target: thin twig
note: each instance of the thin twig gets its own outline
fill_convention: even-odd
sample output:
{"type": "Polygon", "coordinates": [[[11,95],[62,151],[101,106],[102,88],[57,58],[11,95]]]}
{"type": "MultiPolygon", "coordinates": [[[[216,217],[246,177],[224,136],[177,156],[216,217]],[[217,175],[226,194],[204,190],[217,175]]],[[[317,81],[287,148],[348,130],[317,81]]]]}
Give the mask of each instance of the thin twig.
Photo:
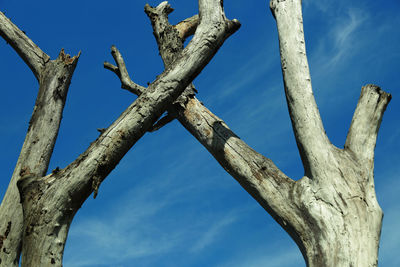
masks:
{"type": "Polygon", "coordinates": [[[119,50],[113,45],[111,48],[111,53],[117,65],[117,66],[114,65],[108,62],[104,62],[104,68],[105,68],[115,73],[119,78],[121,82],[121,88],[125,89],[133,93],[138,96],[142,94],[146,89],[146,88],[139,85],[133,82],[130,77],[126,68],[126,65],[122,56],[119,50]]]}

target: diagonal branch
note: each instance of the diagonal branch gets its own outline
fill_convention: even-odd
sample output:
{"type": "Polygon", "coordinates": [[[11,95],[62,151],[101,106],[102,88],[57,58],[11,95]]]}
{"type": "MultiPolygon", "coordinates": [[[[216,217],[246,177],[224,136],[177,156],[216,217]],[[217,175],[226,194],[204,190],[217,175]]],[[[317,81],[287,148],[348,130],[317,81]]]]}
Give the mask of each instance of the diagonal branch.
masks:
{"type": "Polygon", "coordinates": [[[0,35],[5,39],[7,43],[11,45],[14,49],[30,68],[39,82],[40,76],[41,71],[44,66],[51,58],[39,48],[32,40],[28,38],[26,34],[22,31],[15,25],[0,11],[0,35]]]}
{"type": "MultiPolygon", "coordinates": [[[[112,51],[111,53],[118,66],[118,67],[108,62],[104,62],[104,68],[109,70],[116,74],[119,78],[121,82],[121,88],[125,89],[134,94],[140,96],[147,89],[133,82],[130,77],[126,68],[125,62],[119,50],[113,45],[111,49],[112,51]]],[[[153,125],[149,130],[150,133],[156,131],[175,119],[172,115],[168,113],[165,117],[162,118],[153,125]]]]}
{"type": "MultiPolygon", "coordinates": [[[[289,196],[294,185],[294,181],[281,172],[271,160],[256,152],[243,141],[218,117],[209,110],[194,96],[186,96],[183,106],[179,103],[170,106],[168,109],[169,114],[161,119],[153,125],[150,131],[157,130],[172,120],[176,117],[183,126],[211,153],[225,170],[242,185],[243,188],[265,209],[294,237],[295,232],[289,223],[290,210],[289,206],[293,205],[289,196]]],[[[194,88],[191,83],[188,89],[194,88]]],[[[160,51],[161,55],[165,52],[160,51]]]]}
{"type": "MultiPolygon", "coordinates": [[[[263,156],[255,151],[244,142],[234,133],[229,128],[224,122],[210,111],[199,101],[192,95],[181,96],[183,102],[172,105],[168,108],[169,114],[175,116],[184,127],[211,153],[225,170],[230,174],[258,201],[260,205],[270,213],[292,236],[296,235],[292,227],[288,222],[291,215],[291,210],[295,210],[288,208],[294,204],[290,200],[290,193],[294,185],[294,181],[277,168],[271,160],[263,156]]],[[[164,61],[166,68],[170,68],[170,62],[174,62],[175,58],[179,56],[183,48],[184,37],[187,28],[174,26],[170,25],[168,18],[168,12],[164,12],[165,6],[161,6],[146,11],[151,19],[155,36],[160,50],[160,54],[164,61]],[[167,33],[169,37],[163,37],[167,33]]],[[[192,84],[185,90],[193,90],[194,86],[192,84]]],[[[177,24],[180,25],[189,20],[183,20],[185,21],[177,24]]]]}
{"type": "Polygon", "coordinates": [[[191,17],[180,22],[176,25],[174,26],[178,32],[179,33],[179,37],[184,40],[194,34],[199,22],[199,16],[197,15],[195,15],[191,17]]]}
{"type": "Polygon", "coordinates": [[[377,137],[383,115],[387,106],[391,99],[391,95],[385,92],[380,87],[370,84],[362,87],[361,93],[351,124],[345,144],[345,149],[349,149],[355,153],[358,159],[366,163],[370,169],[373,169],[374,157],[374,151],[377,137]]]}
{"type": "Polygon", "coordinates": [[[192,40],[170,67],[163,72],[121,115],[99,138],[90,145],[88,149],[73,162],[64,169],[41,178],[28,177],[20,181],[19,185],[23,199],[25,231],[22,258],[22,263],[32,266],[43,266],[50,261],[56,266],[61,266],[62,255],[69,226],[76,212],[91,193],[97,190],[99,185],[114,168],[131,147],[147,132],[167,108],[183,91],[208,63],[226,39],[238,29],[240,25],[236,20],[230,21],[225,18],[220,0],[199,0],[200,23],[192,40]],[[46,207],[50,212],[44,217],[42,211],[46,207]],[[45,249],[34,244],[44,244],[48,245],[45,249]]]}
{"type": "Polygon", "coordinates": [[[306,176],[313,177],[318,177],[318,165],[326,163],[330,161],[330,154],[325,152],[332,146],[326,135],[318,109],[313,94],[305,45],[303,27],[301,4],[301,0],[270,0],[270,6],[271,10],[276,20],[278,29],[280,49],[281,63],[286,97],[293,128],[296,140],[305,170],[306,176]]]}

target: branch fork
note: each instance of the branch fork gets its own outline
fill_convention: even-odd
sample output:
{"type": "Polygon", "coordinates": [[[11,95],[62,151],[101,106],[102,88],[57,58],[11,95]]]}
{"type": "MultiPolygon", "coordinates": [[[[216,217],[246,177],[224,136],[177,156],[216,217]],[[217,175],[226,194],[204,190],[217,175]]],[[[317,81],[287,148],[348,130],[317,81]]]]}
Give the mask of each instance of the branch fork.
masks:
{"type": "Polygon", "coordinates": [[[111,48],[111,53],[117,65],[117,66],[114,65],[108,62],[104,62],[104,68],[105,68],[113,72],[120,78],[121,82],[121,88],[125,89],[133,93],[138,96],[142,94],[146,89],[146,88],[141,86],[137,84],[132,81],[129,75],[123,58],[119,50],[113,45],[111,48]]]}

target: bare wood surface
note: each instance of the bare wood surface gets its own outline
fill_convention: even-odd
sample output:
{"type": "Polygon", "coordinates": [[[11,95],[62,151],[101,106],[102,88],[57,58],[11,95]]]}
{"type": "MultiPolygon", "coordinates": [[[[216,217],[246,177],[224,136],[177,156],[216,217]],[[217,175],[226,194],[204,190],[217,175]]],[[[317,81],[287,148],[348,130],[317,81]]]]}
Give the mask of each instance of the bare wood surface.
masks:
{"type": "Polygon", "coordinates": [[[374,157],[374,152],[378,133],[384,112],[391,99],[391,95],[385,92],[378,86],[370,84],[363,87],[360,96],[357,107],[354,114],[345,145],[345,149],[349,149],[355,153],[358,159],[364,162],[369,168],[373,169],[374,157]]]}
{"type": "MultiPolygon", "coordinates": [[[[201,13],[199,26],[191,43],[181,54],[177,60],[152,83],[144,91],[121,115],[117,120],[100,135],[98,139],[91,144],[89,148],[72,163],[58,172],[42,177],[27,177],[19,182],[24,211],[24,240],[22,250],[22,266],[62,266],[62,256],[69,226],[77,210],[92,192],[96,195],[100,184],[115,167],[130,148],[148,131],[167,108],[183,91],[208,63],[219,48],[228,37],[238,29],[240,25],[236,20],[230,21],[225,18],[220,1],[216,0],[199,0],[199,8],[201,13]]],[[[169,5],[166,1],[159,5],[169,5]]]]}
{"type": "Polygon", "coordinates": [[[4,13],[0,12],[0,34],[7,42],[19,55],[25,62],[32,71],[36,78],[39,80],[41,71],[44,66],[51,58],[39,48],[32,40],[27,37],[27,35],[14,24],[12,23],[10,19],[5,16],[4,13]]]}
{"type": "Polygon", "coordinates": [[[310,178],[321,177],[318,173],[321,165],[326,164],[332,159],[329,150],[331,145],[326,135],[313,93],[305,45],[301,4],[301,0],[273,0],[269,2],[271,10],[276,20],[278,31],[280,49],[281,63],[285,92],[291,120],[296,140],[305,170],[305,175],[310,178]]]}
{"type": "MultiPolygon", "coordinates": [[[[296,235],[291,225],[286,222],[292,215],[294,203],[289,198],[295,182],[277,168],[271,160],[256,152],[244,142],[228,127],[224,121],[215,115],[202,104],[192,93],[195,92],[194,85],[190,84],[179,98],[182,100],[172,105],[168,108],[169,115],[168,122],[174,115],[184,127],[212,154],[225,170],[235,178],[259,203],[265,209],[292,235],[296,235]]],[[[170,66],[183,50],[184,34],[180,30],[186,31],[186,27],[179,27],[171,25],[168,20],[168,12],[164,12],[165,6],[145,10],[151,20],[155,37],[166,68],[170,66]]],[[[197,17],[193,17],[177,24],[180,25],[197,17]]],[[[123,60],[122,55],[118,60],[123,60]]]]}
{"type": "Polygon", "coordinates": [[[53,60],[46,54],[15,25],[0,12],[0,34],[22,58],[30,68],[37,79],[39,83],[39,89],[33,112],[29,124],[28,131],[9,185],[0,206],[0,266],[18,266],[21,248],[23,225],[23,216],[22,207],[20,203],[20,193],[17,187],[17,181],[23,177],[30,177],[43,176],[46,174],[58,133],[66,100],[69,87],[79,56],[71,57],[62,50],[57,58],[53,60]]]}

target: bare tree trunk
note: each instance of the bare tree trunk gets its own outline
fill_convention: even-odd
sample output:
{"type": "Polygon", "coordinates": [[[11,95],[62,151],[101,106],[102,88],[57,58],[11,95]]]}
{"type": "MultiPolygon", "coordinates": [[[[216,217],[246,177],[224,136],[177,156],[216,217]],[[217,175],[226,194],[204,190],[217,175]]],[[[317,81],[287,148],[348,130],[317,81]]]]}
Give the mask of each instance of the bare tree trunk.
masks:
{"type": "MultiPolygon", "coordinates": [[[[99,185],[116,166],[129,149],[147,132],[166,109],[183,91],[208,63],[226,39],[240,27],[239,21],[226,19],[221,2],[217,0],[199,0],[199,10],[201,14],[198,28],[193,40],[168,69],[161,74],[147,89],[131,82],[130,85],[142,94],[122,115],[91,144],[89,148],[72,163],[63,170],[55,170],[50,174],[44,177],[47,167],[40,172],[24,163],[18,173],[22,178],[17,177],[14,182],[18,185],[23,211],[23,227],[19,229],[19,235],[14,238],[19,247],[21,240],[21,229],[23,229],[22,238],[22,266],[61,266],[64,247],[70,224],[75,214],[82,204],[93,191],[96,198],[99,185]]],[[[39,81],[53,86],[57,90],[53,93],[46,87],[39,91],[39,95],[51,93],[51,98],[64,100],[62,107],[64,106],[65,98],[60,84],[69,80],[62,75],[54,75],[52,71],[57,71],[57,66],[46,68],[36,67],[36,61],[32,59],[30,54],[24,54],[24,59],[37,75],[39,81]],[[53,74],[48,79],[41,71],[53,74]]],[[[26,141],[27,145],[35,144],[45,137],[45,131],[51,131],[55,141],[58,131],[58,124],[56,129],[44,124],[35,127],[31,126],[44,118],[51,121],[47,116],[54,114],[36,110],[48,104],[41,101],[51,101],[47,99],[38,98],[30,129],[36,129],[38,135],[35,139],[26,141]]],[[[61,56],[66,63],[75,65],[76,60],[61,56]]],[[[164,11],[170,13],[172,9],[167,2],[163,2],[164,11]]],[[[7,223],[4,241],[12,236],[7,223]]],[[[14,265],[18,263],[19,249],[13,248],[15,252],[14,265]]],[[[7,35],[7,30],[0,28],[2,36],[6,35],[6,40],[14,40],[7,35]]],[[[109,65],[116,72],[120,71],[117,67],[109,65]]],[[[50,158],[52,147],[50,151],[44,154],[50,158]]],[[[34,155],[39,159],[43,155],[34,155]]],[[[10,200],[18,203],[16,198],[10,200]]],[[[16,196],[17,190],[13,189],[16,196]]]]}
{"type": "Polygon", "coordinates": [[[282,70],[288,107],[296,140],[305,171],[304,177],[297,181],[290,178],[277,168],[271,160],[256,152],[231,131],[228,126],[194,97],[196,90],[190,83],[208,62],[226,38],[239,27],[238,21],[228,21],[223,12],[222,1],[212,0],[199,0],[200,16],[194,16],[174,26],[168,23],[168,14],[173,11],[166,1],[155,8],[146,5],[145,10],[152,22],[154,32],[166,70],[147,89],[136,84],[130,78],[120,52],[113,46],[112,53],[117,66],[105,62],[105,67],[117,74],[121,80],[122,87],[140,96],[81,156],[63,170],[56,170],[45,176],[57,133],[68,87],[78,57],[70,58],[62,52],[54,62],[7,19],[0,12],[0,33],[22,57],[38,79],[40,88],[28,133],[9,188],[0,208],[0,266],[17,266],[22,239],[22,266],[61,266],[63,251],[70,223],[80,206],[93,191],[96,196],[99,185],[118,163],[128,150],[149,130],[156,130],[175,118],[199,140],[217,160],[258,202],[290,235],[299,247],[308,266],[376,266],[382,218],[382,212],[375,195],[373,173],[375,144],[383,114],[392,96],[374,85],[363,86],[344,148],[340,149],[331,144],[325,132],[313,94],[306,53],[302,21],[301,0],[271,0],[270,6],[278,26],[282,70]],[[189,47],[183,48],[184,39],[197,31],[189,47]],[[156,122],[166,108],[170,114],[156,122]],[[18,192],[22,195],[23,220],[18,192]],[[56,118],[47,116],[53,112],[57,114],[56,118]],[[59,68],[69,69],[63,72],[59,68]],[[16,186],[18,180],[19,192],[16,186]]]}
{"type": "Polygon", "coordinates": [[[302,19],[301,0],[289,0],[283,1],[271,0],[270,6],[276,20],[278,29],[283,77],[289,110],[296,139],[305,170],[305,177],[298,181],[292,192],[292,199],[299,209],[298,214],[290,220],[299,236],[298,243],[309,266],[377,266],[378,251],[382,218],[383,214],[376,198],[374,187],[373,167],[374,151],[377,135],[384,111],[391,97],[377,86],[369,85],[363,87],[344,149],[338,149],[330,143],[325,133],[313,95],[306,54],[302,19]]]}
{"type": "Polygon", "coordinates": [[[10,183],[0,207],[0,266],[18,266],[21,247],[23,223],[22,207],[20,203],[20,195],[16,183],[21,177],[34,176],[43,176],[46,174],[57,136],[60,124],[70,82],[76,66],[79,56],[71,58],[62,50],[57,59],[53,60],[38,47],[21,31],[7,18],[0,11],[0,34],[14,49],[28,65],[39,82],[39,90],[34,109],[29,125],[28,131],[10,183]]]}
{"type": "MultiPolygon", "coordinates": [[[[298,245],[308,266],[377,266],[378,250],[382,217],[382,212],[375,195],[373,175],[373,162],[376,139],[382,117],[391,96],[374,85],[363,86],[344,149],[340,149],[332,145],[325,133],[316,103],[313,95],[305,48],[300,0],[271,1],[270,7],[277,22],[279,35],[282,69],[287,101],[294,132],[305,171],[304,177],[296,182],[284,174],[268,159],[253,150],[231,131],[225,123],[207,109],[193,95],[195,91],[193,84],[187,88],[185,97],[168,109],[171,117],[176,117],[208,150],[217,160],[225,170],[229,172],[290,235],[298,245]]],[[[186,20],[175,26],[170,25],[166,14],[159,9],[145,10],[153,21],[154,32],[166,69],[183,48],[183,41],[195,26],[196,16],[186,20]]],[[[123,87],[133,92],[126,83],[122,82],[123,87]]]]}

